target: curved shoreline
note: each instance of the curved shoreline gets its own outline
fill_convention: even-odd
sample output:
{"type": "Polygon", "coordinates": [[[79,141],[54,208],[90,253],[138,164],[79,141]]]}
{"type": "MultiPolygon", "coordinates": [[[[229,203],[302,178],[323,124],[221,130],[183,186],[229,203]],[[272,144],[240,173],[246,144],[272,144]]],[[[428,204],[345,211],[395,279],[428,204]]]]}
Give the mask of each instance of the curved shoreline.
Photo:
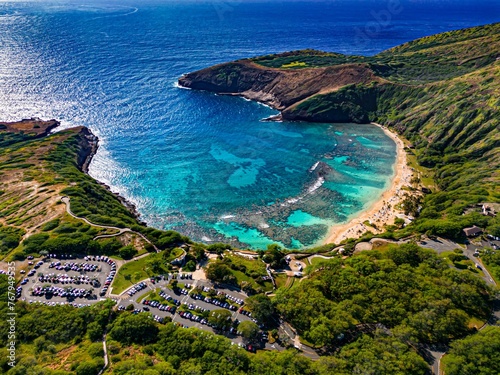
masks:
{"type": "MultiPolygon", "coordinates": [[[[378,228],[382,228],[386,225],[394,224],[394,220],[398,214],[404,214],[399,210],[393,208],[403,200],[403,194],[402,187],[410,185],[410,181],[413,175],[413,171],[407,164],[407,159],[403,141],[399,138],[397,134],[391,131],[386,127],[380,124],[374,122],[370,122],[371,125],[375,125],[382,129],[384,133],[394,141],[396,145],[396,160],[393,166],[394,170],[394,174],[388,188],[384,190],[380,197],[368,207],[352,216],[347,222],[333,225],[328,230],[328,234],[322,239],[318,241],[317,245],[323,245],[332,243],[337,244],[349,238],[359,238],[362,234],[368,230],[376,234],[384,232],[378,228]],[[373,227],[362,224],[367,220],[376,225],[377,229],[373,227]]],[[[254,95],[248,95],[248,91],[237,93],[214,93],[217,95],[225,95],[241,97],[246,100],[253,101],[279,111],[278,114],[262,120],[267,121],[282,121],[282,111],[275,105],[269,103],[254,95]]],[[[178,87],[186,88],[179,82],[178,87]]]]}
{"type": "Polygon", "coordinates": [[[403,195],[402,187],[410,184],[413,173],[412,169],[407,165],[407,158],[403,142],[396,133],[392,132],[382,125],[374,122],[370,124],[380,127],[388,137],[390,137],[396,144],[396,160],[393,166],[394,170],[394,174],[389,188],[385,190],[377,201],[354,217],[347,222],[330,227],[328,234],[323,242],[325,244],[333,243],[337,244],[349,238],[357,238],[368,230],[376,234],[384,231],[362,224],[368,220],[379,228],[383,228],[386,224],[393,224],[395,219],[401,212],[393,207],[401,202],[403,195]]]}

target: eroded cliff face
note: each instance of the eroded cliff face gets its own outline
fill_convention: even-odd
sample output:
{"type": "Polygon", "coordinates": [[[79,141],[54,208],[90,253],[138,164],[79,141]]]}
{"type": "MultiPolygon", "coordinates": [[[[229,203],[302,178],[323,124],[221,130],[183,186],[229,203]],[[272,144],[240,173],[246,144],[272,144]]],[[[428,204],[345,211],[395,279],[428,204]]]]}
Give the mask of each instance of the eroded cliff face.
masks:
{"type": "Polygon", "coordinates": [[[77,164],[80,170],[88,174],[88,169],[91,161],[97,150],[98,146],[98,138],[86,127],[81,127],[73,128],[72,130],[78,133],[78,141],[77,164]]]}
{"type": "Polygon", "coordinates": [[[381,82],[380,78],[375,76],[372,71],[364,64],[347,64],[322,68],[291,70],[268,68],[258,65],[249,60],[240,60],[234,62],[222,64],[187,74],[179,79],[179,84],[184,87],[200,90],[205,90],[221,94],[228,94],[239,95],[249,99],[261,102],[281,111],[284,111],[317,94],[324,94],[335,91],[347,85],[354,84],[367,84],[371,82],[381,82]]]}
{"type": "Polygon", "coordinates": [[[60,122],[54,119],[45,121],[38,118],[33,118],[29,119],[24,119],[19,121],[13,122],[0,122],[0,131],[15,133],[21,133],[38,138],[47,136],[52,130],[60,125],[60,122]]]}

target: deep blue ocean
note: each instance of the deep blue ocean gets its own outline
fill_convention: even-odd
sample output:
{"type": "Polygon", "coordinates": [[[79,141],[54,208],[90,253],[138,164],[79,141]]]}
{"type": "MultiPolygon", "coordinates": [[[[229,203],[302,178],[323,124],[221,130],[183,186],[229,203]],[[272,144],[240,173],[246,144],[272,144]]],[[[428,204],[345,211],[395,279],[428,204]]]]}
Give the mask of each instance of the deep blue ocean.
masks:
{"type": "Polygon", "coordinates": [[[0,120],[13,120],[35,117],[60,119],[64,127],[86,125],[100,137],[100,149],[91,165],[90,174],[136,204],[143,220],[157,228],[173,228],[198,240],[209,241],[225,240],[243,246],[262,248],[275,241],[291,248],[315,244],[325,236],[328,226],[348,219],[377,199],[391,180],[396,146],[381,130],[371,125],[280,123],[260,121],[276,112],[262,105],[235,98],[176,88],[176,81],[182,74],[218,63],[245,57],[308,48],[352,54],[371,55],[415,38],[449,30],[500,21],[499,1],[433,1],[429,0],[347,1],[255,1],[233,0],[194,1],[72,1],[0,2],[0,120]],[[319,170],[327,172],[325,180],[320,178],[319,170]]]}

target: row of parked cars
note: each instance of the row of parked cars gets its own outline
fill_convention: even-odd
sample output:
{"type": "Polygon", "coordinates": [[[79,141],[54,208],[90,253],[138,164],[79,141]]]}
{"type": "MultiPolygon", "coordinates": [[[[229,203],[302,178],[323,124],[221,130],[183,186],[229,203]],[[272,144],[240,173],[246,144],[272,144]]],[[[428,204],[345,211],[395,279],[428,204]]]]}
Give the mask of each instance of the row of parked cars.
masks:
{"type": "Polygon", "coordinates": [[[98,256],[86,256],[83,258],[87,261],[95,261],[108,262],[109,264],[110,258],[107,256],[102,256],[96,255],[98,256]]]}
{"type": "Polygon", "coordinates": [[[207,319],[204,318],[190,312],[179,312],[179,316],[180,316],[185,319],[188,319],[192,321],[198,322],[202,324],[207,325],[208,323],[207,319]]]}
{"type": "Polygon", "coordinates": [[[32,269],[28,272],[27,276],[29,277],[33,276],[36,272],[36,270],[34,269],[32,269]]]}
{"type": "Polygon", "coordinates": [[[173,314],[176,312],[176,306],[171,306],[166,304],[162,304],[156,301],[155,301],[146,300],[142,303],[147,306],[142,307],[144,311],[149,311],[149,309],[148,305],[152,307],[157,308],[161,311],[165,311],[169,312],[173,314]]]}
{"type": "Polygon", "coordinates": [[[182,303],[180,301],[170,296],[170,295],[163,291],[160,291],[159,295],[163,298],[172,303],[173,303],[177,306],[178,306],[182,303]]]}
{"type": "Polygon", "coordinates": [[[135,285],[128,290],[127,293],[129,296],[133,296],[134,295],[141,290],[145,289],[147,286],[145,282],[138,283],[140,284],[135,285]]]}
{"type": "MultiPolygon", "coordinates": [[[[244,301],[243,299],[235,297],[229,294],[225,293],[221,291],[218,291],[217,294],[219,296],[224,297],[240,305],[243,305],[244,301]]],[[[205,286],[203,289],[203,291],[208,293],[211,290],[213,290],[213,288],[210,288],[205,286]]]]}
{"type": "Polygon", "coordinates": [[[43,261],[39,261],[34,265],[34,269],[38,269],[41,265],[43,265],[44,262],[43,261]]]}
{"type": "Polygon", "coordinates": [[[55,261],[57,262],[52,262],[49,264],[49,268],[54,268],[57,270],[72,271],[84,273],[82,272],[94,272],[98,271],[100,267],[96,264],[84,262],[80,263],[76,262],[61,263],[60,261],[55,261]]]}
{"type": "MultiPolygon", "coordinates": [[[[60,259],[74,259],[76,256],[73,254],[49,254],[48,253],[47,258],[60,259]]],[[[28,257],[28,259],[33,259],[33,257],[28,257]]]]}
{"type": "Polygon", "coordinates": [[[105,258],[100,260],[108,263],[111,267],[111,268],[110,272],[105,281],[104,286],[100,292],[100,296],[104,296],[106,293],[114,278],[116,274],[116,262],[115,262],[107,257],[102,257],[105,258]]]}
{"type": "Polygon", "coordinates": [[[246,310],[245,310],[242,308],[240,308],[238,312],[249,317],[252,317],[252,315],[250,311],[246,310]]]}
{"type": "Polygon", "coordinates": [[[30,304],[44,304],[49,306],[64,305],[70,305],[74,307],[79,308],[91,306],[91,304],[84,304],[71,302],[67,302],[45,301],[29,301],[30,304]]]}
{"type": "Polygon", "coordinates": [[[67,274],[56,274],[53,273],[45,275],[39,276],[38,280],[41,282],[49,282],[54,283],[71,284],[71,283],[78,284],[90,284],[91,282],[90,278],[87,275],[70,276],[67,274]]]}
{"type": "Polygon", "coordinates": [[[234,311],[238,308],[234,305],[227,303],[229,302],[224,302],[217,300],[219,299],[208,297],[209,296],[206,297],[200,294],[192,294],[191,297],[196,300],[201,300],[208,303],[234,311]]]}
{"type": "Polygon", "coordinates": [[[34,296],[42,296],[44,295],[48,297],[55,296],[64,297],[69,299],[80,298],[86,298],[92,295],[92,290],[88,289],[72,288],[68,288],[64,289],[59,287],[52,286],[48,287],[37,287],[30,293],[34,296]]]}

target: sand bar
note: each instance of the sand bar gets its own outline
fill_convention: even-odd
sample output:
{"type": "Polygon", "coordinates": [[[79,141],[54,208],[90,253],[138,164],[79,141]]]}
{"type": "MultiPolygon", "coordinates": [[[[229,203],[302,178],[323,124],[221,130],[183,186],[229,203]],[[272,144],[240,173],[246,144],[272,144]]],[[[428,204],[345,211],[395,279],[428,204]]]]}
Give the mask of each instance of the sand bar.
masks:
{"type": "Polygon", "coordinates": [[[385,224],[394,224],[394,219],[404,213],[394,208],[401,202],[406,191],[401,189],[404,186],[409,186],[413,175],[413,171],[407,164],[407,159],[403,141],[395,134],[380,124],[372,123],[372,124],[380,127],[396,144],[396,148],[397,152],[395,166],[394,164],[395,172],[390,186],[373,205],[345,224],[336,225],[330,228],[329,233],[326,238],[325,243],[338,243],[348,238],[358,238],[360,235],[368,230],[376,234],[382,232],[385,224]],[[382,228],[382,230],[363,224],[367,220],[376,225],[377,228],[382,228]]]}

